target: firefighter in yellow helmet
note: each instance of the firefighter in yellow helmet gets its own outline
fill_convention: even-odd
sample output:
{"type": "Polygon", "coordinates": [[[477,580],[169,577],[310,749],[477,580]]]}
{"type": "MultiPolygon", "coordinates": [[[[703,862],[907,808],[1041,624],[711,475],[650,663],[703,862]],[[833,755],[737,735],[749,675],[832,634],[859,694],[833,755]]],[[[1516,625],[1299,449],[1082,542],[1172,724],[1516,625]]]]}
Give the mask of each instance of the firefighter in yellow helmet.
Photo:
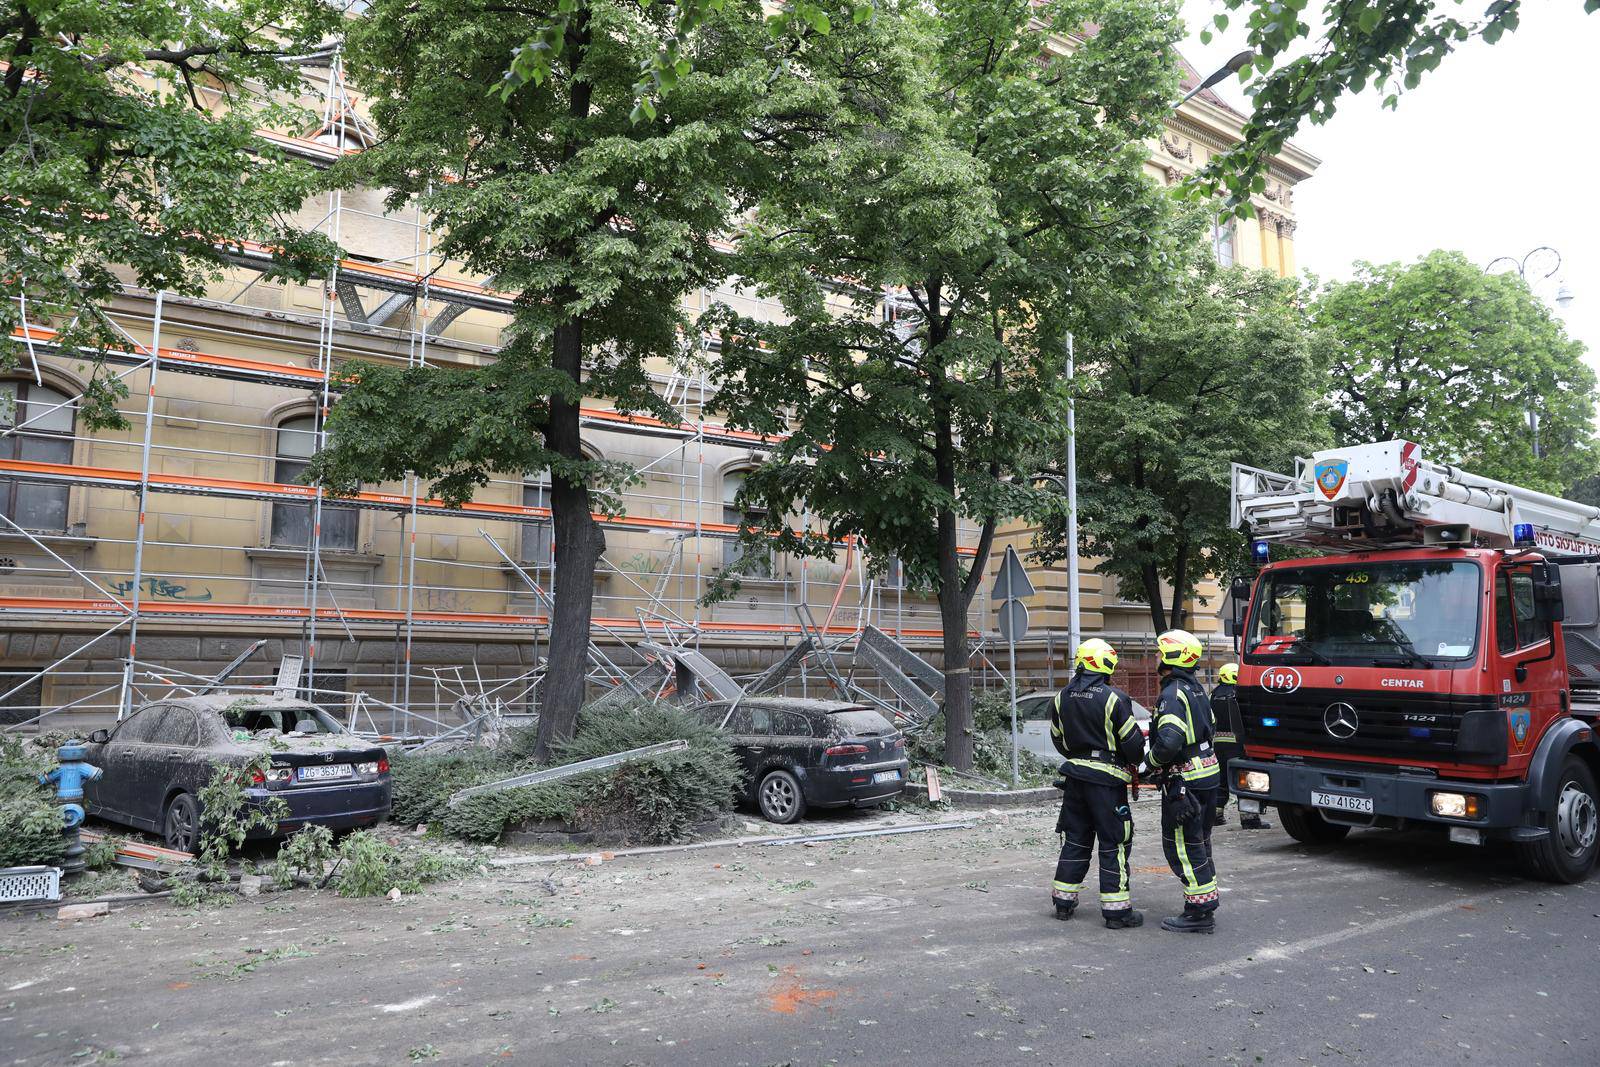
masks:
{"type": "Polygon", "coordinates": [[[1185,903],[1183,914],[1162,920],[1162,929],[1181,932],[1213,933],[1219,897],[1211,846],[1211,829],[1220,781],[1217,757],[1213,751],[1214,723],[1209,697],[1193,673],[1204,651],[1197,637],[1184,630],[1170,630],[1157,637],[1161,685],[1150,736],[1150,766],[1162,784],[1162,840],[1168,864],[1183,884],[1185,903]]]}
{"type": "MultiPolygon", "coordinates": [[[[1226,663],[1218,670],[1218,683],[1211,691],[1209,697],[1215,721],[1214,742],[1218,758],[1220,778],[1214,824],[1223,824],[1226,820],[1226,810],[1230,794],[1228,771],[1230,761],[1244,753],[1237,734],[1240,721],[1240,712],[1237,695],[1238,663],[1226,663]]],[[[1240,826],[1244,829],[1269,829],[1260,814],[1240,814],[1240,826]]]]}
{"type": "Polygon", "coordinates": [[[1057,785],[1064,793],[1056,830],[1064,836],[1051,890],[1056,919],[1072,919],[1098,838],[1100,909],[1106,928],[1124,929],[1142,926],[1143,915],[1132,908],[1129,877],[1129,857],[1133,826],[1128,794],[1133,773],[1144,758],[1144,739],[1133,714],[1133,703],[1129,695],[1109,683],[1117,663],[1117,652],[1102,639],[1089,639],[1078,647],[1072,681],[1055,698],[1051,719],[1051,738],[1064,760],[1057,785]]]}

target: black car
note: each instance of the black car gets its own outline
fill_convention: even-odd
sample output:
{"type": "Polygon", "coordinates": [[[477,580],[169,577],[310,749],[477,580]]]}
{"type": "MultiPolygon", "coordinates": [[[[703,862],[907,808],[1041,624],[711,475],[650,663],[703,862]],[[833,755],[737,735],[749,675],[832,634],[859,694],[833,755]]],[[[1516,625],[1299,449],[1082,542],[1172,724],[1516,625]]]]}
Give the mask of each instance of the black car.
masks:
{"type": "Polygon", "coordinates": [[[266,755],[271,765],[245,790],[253,804],[276,795],[285,801],[290,817],[278,823],[277,833],[288,833],[310,823],[341,829],[378,823],[390,810],[391,784],[386,750],[350,734],[316,705],[262,693],[233,693],[168,698],[144,705],[110,730],[95,730],[89,737],[87,761],[103,770],[102,778],[86,786],[87,811],[99,818],[161,834],[169,848],[195,852],[199,836],[199,795],[219,763],[243,766],[266,755]]]}
{"type": "Polygon", "coordinates": [[[908,766],[903,737],[878,711],[857,704],[818,700],[758,697],[704,705],[696,710],[706,720],[727,730],[745,767],[750,798],[769,821],[789,824],[800,818],[808,807],[874,806],[898,796],[906,787],[908,766]]]}

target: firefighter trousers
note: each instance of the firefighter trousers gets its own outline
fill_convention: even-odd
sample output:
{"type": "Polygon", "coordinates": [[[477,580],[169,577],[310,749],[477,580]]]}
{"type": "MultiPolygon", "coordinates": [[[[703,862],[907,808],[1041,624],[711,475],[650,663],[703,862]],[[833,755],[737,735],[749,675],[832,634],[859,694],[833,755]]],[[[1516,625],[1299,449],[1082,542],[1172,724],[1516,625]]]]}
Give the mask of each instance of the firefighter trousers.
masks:
{"type": "Polygon", "coordinates": [[[1219,813],[1225,810],[1229,802],[1231,790],[1228,770],[1230,761],[1243,755],[1242,746],[1236,743],[1217,742],[1214,747],[1218,760],[1221,784],[1217,790],[1216,809],[1219,813]]]}
{"type": "Polygon", "coordinates": [[[1129,861],[1133,824],[1126,785],[1093,783],[1068,776],[1066,780],[1058,828],[1065,836],[1053,880],[1053,898],[1062,903],[1075,903],[1089,868],[1091,854],[1098,839],[1100,903],[1103,914],[1121,912],[1131,908],[1129,861]]]}
{"type": "Polygon", "coordinates": [[[1196,803],[1189,804],[1186,809],[1164,798],[1162,805],[1162,834],[1164,851],[1170,868],[1183,884],[1186,911],[1214,911],[1218,905],[1217,877],[1211,849],[1211,831],[1219,798],[1217,785],[1200,788],[1189,787],[1188,791],[1196,803]]]}

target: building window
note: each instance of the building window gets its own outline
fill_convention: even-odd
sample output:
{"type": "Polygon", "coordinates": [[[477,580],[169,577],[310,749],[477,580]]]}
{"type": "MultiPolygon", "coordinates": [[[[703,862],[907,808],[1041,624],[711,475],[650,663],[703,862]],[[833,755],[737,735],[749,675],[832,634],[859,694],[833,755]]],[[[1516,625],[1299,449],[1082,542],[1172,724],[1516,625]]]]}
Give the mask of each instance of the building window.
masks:
{"type": "MultiPolygon", "coordinates": [[[[766,522],[767,512],[763,509],[737,506],[737,496],[750,470],[727,472],[723,478],[723,524],[738,526],[742,523],[756,528],[766,522]]],[[[723,570],[731,570],[740,563],[745,554],[745,545],[735,537],[724,542],[723,570]]],[[[771,578],[771,563],[768,557],[758,561],[752,560],[750,567],[746,573],[748,577],[771,578]]]]}
{"type": "Polygon", "coordinates": [[[905,590],[905,578],[903,565],[899,555],[891,555],[887,563],[882,588],[886,591],[905,590]]]}
{"type": "MultiPolygon", "coordinates": [[[[283,420],[276,429],[276,447],[272,481],[281,484],[297,484],[317,448],[316,420],[314,415],[302,415],[283,420]]],[[[272,505],[270,545],[283,548],[305,548],[311,544],[312,505],[280,502],[272,505]]],[[[354,507],[333,505],[325,501],[322,508],[320,547],[324,550],[354,552],[357,544],[358,512],[354,507]]]]}
{"type": "Polygon", "coordinates": [[[1219,219],[1212,222],[1210,235],[1215,257],[1221,267],[1232,267],[1236,261],[1236,237],[1234,221],[1219,219]]]}
{"type": "MultiPolygon", "coordinates": [[[[554,558],[553,524],[549,518],[526,522],[522,526],[519,562],[532,571],[542,584],[549,584],[541,572],[549,572],[553,566],[554,558]]],[[[549,509],[551,505],[549,473],[546,469],[524,483],[522,500],[523,506],[549,509]]]]}
{"type": "MultiPolygon", "coordinates": [[[[28,381],[0,381],[0,427],[6,434],[0,441],[0,459],[66,464],[72,463],[76,404],[58,390],[28,381]]],[[[66,532],[69,486],[43,484],[0,478],[0,512],[24,529],[38,532],[59,533],[66,532]]]]}
{"type": "MultiPolygon", "coordinates": [[[[0,700],[0,725],[12,726],[31,721],[42,713],[42,677],[33,677],[18,689],[0,700]]],[[[0,694],[7,693],[18,685],[20,678],[33,673],[32,667],[19,667],[0,676],[0,694]]]]}

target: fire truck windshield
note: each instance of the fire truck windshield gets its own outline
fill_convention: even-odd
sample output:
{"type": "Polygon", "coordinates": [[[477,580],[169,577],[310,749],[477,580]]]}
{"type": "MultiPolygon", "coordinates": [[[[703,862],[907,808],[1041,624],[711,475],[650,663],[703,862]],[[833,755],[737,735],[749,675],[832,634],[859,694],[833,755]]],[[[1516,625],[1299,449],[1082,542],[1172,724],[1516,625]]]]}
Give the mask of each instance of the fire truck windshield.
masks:
{"type": "Polygon", "coordinates": [[[1246,649],[1248,661],[1262,663],[1301,662],[1332,665],[1436,668],[1444,661],[1466,661],[1474,655],[1478,635],[1481,571],[1476,563],[1460,561],[1399,561],[1298,567],[1275,570],[1264,576],[1251,618],[1246,649]]]}

